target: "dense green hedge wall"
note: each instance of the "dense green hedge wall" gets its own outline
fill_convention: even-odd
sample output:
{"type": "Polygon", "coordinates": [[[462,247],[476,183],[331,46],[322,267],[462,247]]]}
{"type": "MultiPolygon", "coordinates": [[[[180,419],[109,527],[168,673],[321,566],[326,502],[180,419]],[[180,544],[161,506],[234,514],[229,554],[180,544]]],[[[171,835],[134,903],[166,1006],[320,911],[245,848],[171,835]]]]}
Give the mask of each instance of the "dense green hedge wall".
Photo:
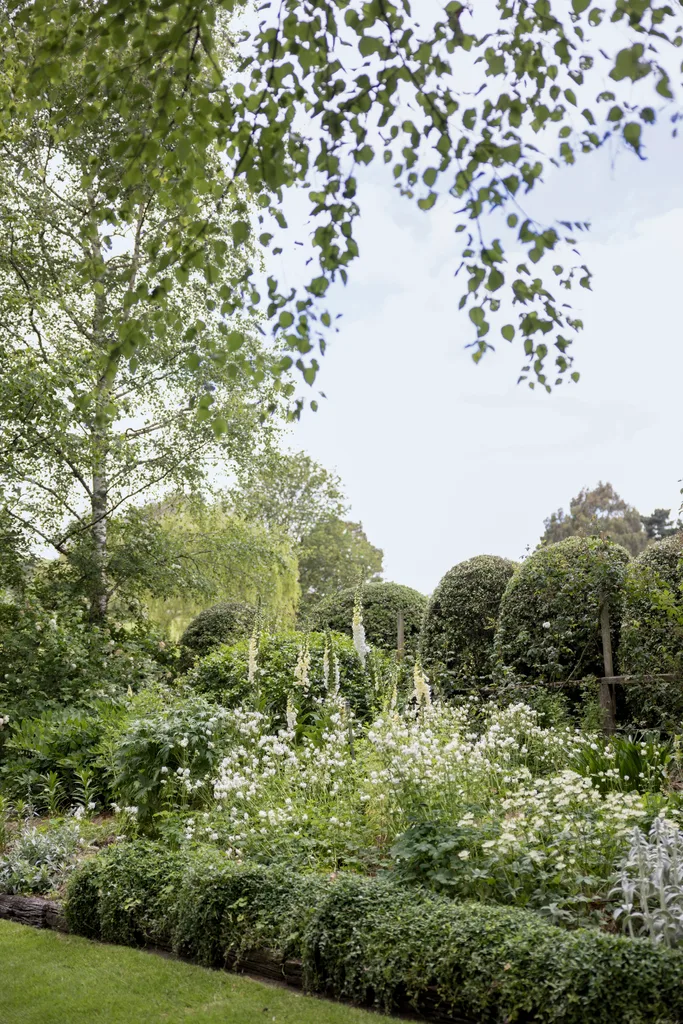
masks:
{"type": "Polygon", "coordinates": [[[363,669],[351,638],[339,633],[305,633],[304,632],[261,633],[258,640],[254,686],[249,681],[249,640],[217,648],[196,664],[187,678],[194,688],[213,697],[225,706],[251,706],[280,717],[285,715],[288,697],[292,695],[301,708],[325,694],[324,653],[327,645],[329,668],[328,687],[335,677],[335,658],[339,667],[340,692],[358,714],[364,715],[369,711],[377,689],[376,682],[383,670],[385,659],[381,652],[373,652],[363,669]],[[295,672],[300,654],[306,646],[309,652],[308,687],[305,691],[297,682],[295,672]]]}
{"type": "MultiPolygon", "coordinates": [[[[426,597],[409,587],[389,582],[369,582],[361,588],[364,627],[367,641],[373,646],[386,651],[395,651],[397,647],[397,629],[398,614],[401,609],[404,614],[405,648],[408,653],[414,653],[417,649],[422,622],[427,602],[426,597]]],[[[310,621],[313,628],[323,630],[328,629],[351,635],[354,604],[357,588],[347,588],[322,600],[310,613],[310,621]]]]}
{"type": "Polygon", "coordinates": [[[278,869],[235,865],[214,852],[174,853],[152,843],[128,842],[99,855],[80,868],[70,881],[65,913],[73,932],[116,943],[162,945],[206,965],[225,966],[248,950],[267,950],[280,957],[301,959],[306,988],[388,1010],[404,1009],[406,997],[415,1008],[424,1010],[436,992],[441,1013],[486,1022],[516,1021],[573,1024],[669,1024],[683,1021],[683,953],[582,928],[568,933],[531,912],[471,902],[458,902],[384,880],[342,876],[335,880],[278,869]]]}
{"type": "Polygon", "coordinates": [[[504,591],[516,568],[515,562],[496,556],[480,555],[458,564],[443,577],[429,601],[426,611],[420,641],[420,656],[426,668],[454,681],[490,676],[493,668],[493,642],[499,608],[504,591]]]}
{"type": "Polygon", "coordinates": [[[626,578],[626,589],[620,651],[622,668],[628,673],[679,673],[683,668],[683,535],[680,534],[651,544],[631,565],[626,578]]]}
{"type": "Polygon", "coordinates": [[[187,627],[180,639],[182,655],[181,669],[188,669],[196,658],[201,658],[219,644],[234,643],[250,634],[253,630],[257,612],[252,606],[237,602],[223,602],[199,613],[187,627]]]}
{"type": "Polygon", "coordinates": [[[604,595],[609,601],[615,668],[618,672],[618,652],[625,572],[631,556],[619,545],[601,539],[573,537],[540,549],[527,558],[509,582],[502,599],[494,644],[496,657],[500,663],[526,678],[544,681],[578,679],[591,675],[602,676],[604,672],[600,625],[600,605],[604,595]]]}
{"type": "Polygon", "coordinates": [[[674,682],[650,680],[632,684],[624,688],[624,711],[630,723],[640,728],[660,728],[679,734],[683,720],[683,581],[683,534],[653,543],[630,565],[626,577],[625,598],[620,647],[620,668],[625,673],[640,675],[674,674],[680,679],[674,682]]]}

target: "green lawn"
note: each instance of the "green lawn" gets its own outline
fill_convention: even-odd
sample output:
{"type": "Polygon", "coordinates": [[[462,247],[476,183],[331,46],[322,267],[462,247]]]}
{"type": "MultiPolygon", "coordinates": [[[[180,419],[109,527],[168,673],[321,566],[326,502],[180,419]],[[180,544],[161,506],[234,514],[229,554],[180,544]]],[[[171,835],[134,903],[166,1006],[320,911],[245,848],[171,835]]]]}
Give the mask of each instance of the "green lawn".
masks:
{"type": "Polygon", "coordinates": [[[0,921],[0,1024],[152,1024],[177,1024],[196,1021],[202,1024],[356,1024],[376,1024],[378,1016],[338,1004],[300,995],[293,991],[127,948],[103,945],[67,935],[0,921]]]}

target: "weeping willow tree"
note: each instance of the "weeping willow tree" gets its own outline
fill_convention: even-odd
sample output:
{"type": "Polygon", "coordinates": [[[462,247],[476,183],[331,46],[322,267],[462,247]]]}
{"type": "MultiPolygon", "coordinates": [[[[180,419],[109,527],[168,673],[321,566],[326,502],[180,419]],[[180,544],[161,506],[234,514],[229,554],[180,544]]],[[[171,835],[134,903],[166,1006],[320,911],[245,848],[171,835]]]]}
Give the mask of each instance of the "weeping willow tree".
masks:
{"type": "Polygon", "coordinates": [[[263,621],[288,627],[294,623],[299,597],[298,570],[297,560],[288,537],[255,523],[249,523],[231,513],[226,501],[192,502],[175,500],[153,511],[160,532],[162,556],[157,563],[157,573],[149,572],[149,588],[145,600],[150,617],[167,628],[172,638],[177,639],[192,619],[202,610],[222,601],[239,601],[257,608],[263,621]]]}

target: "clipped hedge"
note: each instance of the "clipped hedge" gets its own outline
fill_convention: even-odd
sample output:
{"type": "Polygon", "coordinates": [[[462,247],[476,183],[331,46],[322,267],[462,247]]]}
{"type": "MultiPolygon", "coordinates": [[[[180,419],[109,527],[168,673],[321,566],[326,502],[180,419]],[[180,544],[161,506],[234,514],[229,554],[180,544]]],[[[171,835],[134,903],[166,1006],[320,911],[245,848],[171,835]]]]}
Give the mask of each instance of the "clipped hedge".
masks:
{"type": "Polygon", "coordinates": [[[459,902],[383,880],[340,875],[336,880],[271,868],[235,865],[216,852],[173,853],[155,844],[132,842],[113,848],[87,863],[70,879],[66,907],[67,920],[75,933],[112,942],[161,945],[210,966],[238,966],[249,952],[261,949],[280,959],[300,959],[305,988],[389,1011],[413,1008],[478,1021],[517,1021],[571,1024],[669,1024],[683,1021],[683,954],[647,942],[581,929],[568,933],[528,911],[470,902],[459,902]]]}
{"type": "MultiPolygon", "coordinates": [[[[410,587],[388,582],[371,582],[363,585],[361,589],[364,628],[367,640],[372,646],[388,652],[397,651],[397,628],[399,611],[403,611],[404,621],[405,650],[409,653],[416,653],[422,622],[428,599],[410,587]]],[[[354,604],[358,589],[350,587],[340,591],[322,600],[310,613],[311,624],[315,629],[324,630],[328,629],[351,635],[354,604]]]]}
{"type": "Polygon", "coordinates": [[[670,538],[656,542],[644,551],[630,566],[626,581],[626,591],[620,650],[622,667],[626,672],[641,674],[680,673],[683,668],[683,533],[670,538]]]}
{"type": "Polygon", "coordinates": [[[360,716],[368,713],[379,690],[377,683],[383,671],[385,659],[380,652],[374,652],[363,668],[351,639],[343,634],[292,632],[262,633],[258,639],[254,685],[249,682],[249,640],[219,647],[199,662],[188,676],[189,683],[197,690],[210,695],[227,707],[250,706],[280,718],[284,716],[289,695],[303,709],[325,694],[328,687],[333,684],[337,665],[339,670],[340,693],[360,716]],[[310,656],[307,685],[303,686],[295,675],[301,653],[306,650],[310,656]],[[325,682],[325,647],[328,651],[328,678],[325,682]]]}
{"type": "Polygon", "coordinates": [[[661,728],[673,732],[680,732],[683,712],[683,534],[652,543],[630,566],[626,578],[625,597],[620,646],[620,666],[622,672],[637,675],[674,674],[676,681],[644,680],[624,688],[625,709],[630,722],[641,728],[661,728]]]}
{"type": "Polygon", "coordinates": [[[630,560],[628,552],[619,545],[602,539],[573,537],[538,550],[526,559],[509,582],[502,599],[494,645],[497,662],[524,677],[545,682],[578,679],[591,675],[602,676],[604,671],[600,623],[600,606],[604,597],[609,603],[615,668],[618,672],[618,650],[626,568],[630,560]]]}
{"type": "Polygon", "coordinates": [[[474,557],[455,566],[442,578],[429,601],[425,614],[420,641],[420,656],[427,669],[453,681],[491,676],[493,668],[493,643],[499,609],[503,594],[516,568],[516,563],[494,555],[482,555],[474,557]]]}
{"type": "Polygon", "coordinates": [[[252,606],[237,602],[225,602],[218,604],[199,613],[186,628],[179,641],[181,649],[181,670],[187,670],[195,660],[202,657],[215,647],[222,644],[234,643],[250,634],[253,630],[257,612],[252,606]]]}

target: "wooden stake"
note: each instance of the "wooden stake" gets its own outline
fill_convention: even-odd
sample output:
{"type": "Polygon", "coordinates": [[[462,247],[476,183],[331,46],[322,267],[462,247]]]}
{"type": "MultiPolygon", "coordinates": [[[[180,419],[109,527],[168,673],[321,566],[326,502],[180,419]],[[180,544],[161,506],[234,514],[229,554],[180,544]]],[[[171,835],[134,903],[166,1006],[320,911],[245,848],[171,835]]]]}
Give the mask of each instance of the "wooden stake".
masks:
{"type": "Polygon", "coordinates": [[[405,652],[405,620],[404,611],[400,609],[397,616],[397,651],[399,660],[403,660],[405,652]]]}
{"type": "Polygon", "coordinates": [[[600,611],[600,622],[603,652],[604,672],[604,677],[600,682],[600,689],[599,698],[602,714],[603,730],[608,734],[614,733],[616,725],[616,705],[614,688],[610,680],[614,678],[614,671],[609,610],[608,602],[604,599],[600,611]]]}
{"type": "Polygon", "coordinates": [[[347,726],[349,747],[351,759],[355,761],[354,740],[353,726],[352,721],[350,703],[348,699],[345,702],[345,709],[347,717],[347,726]]]}

